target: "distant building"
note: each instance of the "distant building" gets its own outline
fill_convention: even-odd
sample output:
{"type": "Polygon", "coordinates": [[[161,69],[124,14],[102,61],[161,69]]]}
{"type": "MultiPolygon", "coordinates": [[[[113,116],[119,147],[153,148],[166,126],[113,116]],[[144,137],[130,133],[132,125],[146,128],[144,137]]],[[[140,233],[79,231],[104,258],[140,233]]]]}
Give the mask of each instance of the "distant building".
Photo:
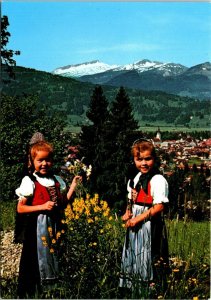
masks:
{"type": "Polygon", "coordinates": [[[155,139],[161,141],[161,132],[159,127],[158,126],[158,131],[157,131],[155,139]]]}

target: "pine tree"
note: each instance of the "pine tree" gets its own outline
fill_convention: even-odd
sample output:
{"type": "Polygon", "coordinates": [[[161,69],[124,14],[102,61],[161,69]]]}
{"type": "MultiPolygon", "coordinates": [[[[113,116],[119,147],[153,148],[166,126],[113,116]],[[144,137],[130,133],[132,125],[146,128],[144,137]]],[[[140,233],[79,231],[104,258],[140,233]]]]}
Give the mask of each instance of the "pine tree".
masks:
{"type": "Polygon", "coordinates": [[[137,122],[134,118],[132,109],[129,98],[124,88],[120,87],[115,99],[112,103],[111,107],[108,121],[106,124],[104,139],[104,146],[106,153],[107,159],[103,161],[103,167],[105,180],[104,181],[104,194],[110,205],[120,209],[125,201],[127,192],[126,190],[126,186],[128,178],[128,171],[131,164],[130,148],[132,143],[134,140],[135,132],[138,128],[137,122]]]}
{"type": "Polygon", "coordinates": [[[137,123],[134,119],[129,97],[126,93],[125,89],[121,87],[118,92],[115,99],[111,104],[110,110],[108,110],[108,103],[103,94],[103,91],[101,87],[96,87],[91,98],[90,106],[87,115],[92,124],[88,126],[83,126],[81,136],[81,149],[80,153],[85,156],[87,163],[92,164],[92,174],[90,180],[90,191],[93,193],[98,193],[104,200],[108,201],[110,207],[115,207],[119,210],[125,202],[127,193],[126,188],[128,177],[128,169],[131,163],[130,158],[130,149],[135,133],[138,128],[137,123]]]}
{"type": "Polygon", "coordinates": [[[91,192],[96,193],[101,193],[101,189],[98,183],[101,179],[103,175],[102,172],[102,159],[104,159],[104,149],[102,148],[104,136],[104,127],[106,122],[108,118],[108,103],[103,93],[103,90],[101,86],[96,86],[91,97],[90,105],[86,115],[93,124],[84,126],[83,125],[80,137],[80,143],[81,147],[80,154],[85,157],[85,162],[92,165],[92,172],[90,180],[90,185],[89,187],[91,192]]]}

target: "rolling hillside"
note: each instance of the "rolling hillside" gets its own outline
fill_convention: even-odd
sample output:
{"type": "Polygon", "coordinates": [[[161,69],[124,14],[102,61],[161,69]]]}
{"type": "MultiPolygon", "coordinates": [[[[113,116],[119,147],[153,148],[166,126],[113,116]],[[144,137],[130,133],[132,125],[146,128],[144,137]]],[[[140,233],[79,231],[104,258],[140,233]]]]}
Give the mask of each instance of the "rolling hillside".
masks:
{"type": "MultiPolygon", "coordinates": [[[[49,73],[21,67],[15,67],[16,79],[8,83],[4,83],[2,89],[3,92],[10,95],[37,94],[41,102],[49,106],[60,110],[69,121],[69,125],[78,126],[83,124],[87,124],[86,111],[89,104],[91,95],[95,85],[91,83],[81,82],[75,79],[56,75],[49,73]]],[[[183,97],[158,91],[145,91],[137,89],[132,89],[126,88],[127,92],[131,100],[135,116],[139,122],[140,126],[168,126],[173,127],[181,125],[194,128],[201,127],[209,129],[210,121],[210,102],[205,100],[201,101],[187,97],[183,97]]],[[[102,85],[105,96],[110,103],[114,99],[120,87],[108,86],[102,85]]],[[[135,72],[132,76],[138,76],[135,72]]]]}

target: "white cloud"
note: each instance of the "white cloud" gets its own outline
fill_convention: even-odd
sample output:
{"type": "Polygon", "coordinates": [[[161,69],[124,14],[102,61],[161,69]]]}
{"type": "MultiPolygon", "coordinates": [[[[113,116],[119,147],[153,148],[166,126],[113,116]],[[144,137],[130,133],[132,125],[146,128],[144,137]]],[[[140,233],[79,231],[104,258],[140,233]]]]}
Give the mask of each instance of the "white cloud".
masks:
{"type": "Polygon", "coordinates": [[[139,44],[141,43],[135,44],[137,43],[124,43],[126,44],[121,44],[115,45],[108,47],[98,47],[80,50],[78,51],[77,52],[81,54],[91,54],[109,52],[113,52],[117,51],[128,52],[147,51],[153,51],[162,49],[160,45],[143,43],[139,44]]]}

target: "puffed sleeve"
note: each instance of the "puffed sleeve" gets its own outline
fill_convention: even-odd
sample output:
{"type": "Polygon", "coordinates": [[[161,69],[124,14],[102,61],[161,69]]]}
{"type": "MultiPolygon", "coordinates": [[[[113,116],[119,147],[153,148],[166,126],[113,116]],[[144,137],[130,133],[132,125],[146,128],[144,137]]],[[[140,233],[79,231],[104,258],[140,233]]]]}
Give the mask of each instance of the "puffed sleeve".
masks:
{"type": "Polygon", "coordinates": [[[62,178],[60,176],[56,175],[55,176],[60,185],[60,192],[63,194],[67,192],[67,188],[66,184],[62,178]]]}
{"type": "Polygon", "coordinates": [[[150,182],[151,190],[151,194],[153,198],[153,204],[166,203],[170,202],[169,201],[168,196],[168,183],[167,181],[162,175],[158,174],[154,176],[153,176],[150,182]]]}
{"type": "Polygon", "coordinates": [[[19,199],[23,198],[27,198],[33,195],[35,186],[33,181],[31,180],[29,176],[25,176],[22,180],[21,185],[20,183],[19,189],[18,187],[15,191],[16,195],[20,198],[19,199]]]}

